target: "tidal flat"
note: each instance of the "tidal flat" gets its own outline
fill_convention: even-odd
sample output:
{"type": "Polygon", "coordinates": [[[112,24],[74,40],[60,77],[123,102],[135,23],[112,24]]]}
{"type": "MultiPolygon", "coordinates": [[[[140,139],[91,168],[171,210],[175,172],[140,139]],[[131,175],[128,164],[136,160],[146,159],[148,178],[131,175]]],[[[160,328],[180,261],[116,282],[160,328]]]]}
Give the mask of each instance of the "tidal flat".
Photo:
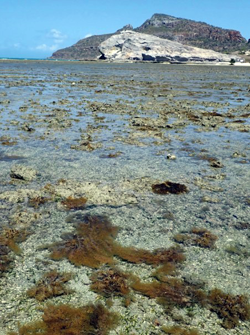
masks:
{"type": "Polygon", "coordinates": [[[202,335],[246,335],[250,333],[249,295],[250,289],[250,222],[250,151],[249,139],[250,123],[250,67],[149,64],[142,63],[124,64],[89,62],[31,61],[0,61],[0,309],[0,333],[18,332],[18,327],[31,322],[42,320],[43,308],[49,305],[68,304],[76,308],[91,303],[100,303],[110,311],[118,313],[118,325],[108,334],[187,334],[191,328],[202,335]],[[103,217],[115,227],[119,227],[114,243],[122,248],[115,252],[110,240],[106,260],[93,251],[103,252],[99,236],[93,248],[85,248],[98,262],[74,261],[65,254],[58,253],[73,240],[80,244],[88,238],[86,231],[79,236],[78,225],[92,217],[103,217]],[[105,294],[93,290],[92,278],[105,277],[97,271],[117,271],[119,279],[126,272],[126,296],[106,289],[105,294]],[[143,249],[145,255],[169,248],[177,248],[185,258],[183,262],[172,261],[169,272],[159,275],[159,265],[166,263],[138,260],[137,251],[143,249]],[[60,288],[59,293],[39,300],[27,294],[47,273],[59,279],[66,272],[65,289],[60,288]],[[172,284],[177,282],[186,287],[177,300],[172,293],[166,293],[166,297],[171,303],[161,303],[152,293],[146,294],[138,283],[172,284]],[[215,288],[231,297],[244,297],[245,306],[235,306],[234,312],[210,300],[215,288]],[[194,288],[203,293],[202,303],[189,294],[194,288]],[[183,333],[168,329],[175,326],[185,329],[183,333]],[[130,258],[124,255],[124,250],[131,250],[130,258]],[[169,188],[169,184],[183,186],[169,188]]]}

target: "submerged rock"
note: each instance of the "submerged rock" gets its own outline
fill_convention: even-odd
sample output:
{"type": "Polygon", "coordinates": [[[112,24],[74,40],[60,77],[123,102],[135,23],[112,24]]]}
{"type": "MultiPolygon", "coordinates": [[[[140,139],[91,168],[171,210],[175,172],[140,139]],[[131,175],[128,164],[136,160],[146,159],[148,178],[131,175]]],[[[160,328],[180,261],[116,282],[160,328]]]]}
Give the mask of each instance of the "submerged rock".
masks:
{"type": "Polygon", "coordinates": [[[114,35],[107,39],[107,40],[100,44],[99,49],[102,55],[99,59],[105,59],[115,61],[127,61],[125,60],[140,61],[169,62],[174,63],[197,62],[230,62],[231,58],[238,62],[243,60],[236,56],[223,54],[213,51],[185,45],[180,43],[145,34],[138,33],[127,30],[120,33],[121,34],[114,35]]]}

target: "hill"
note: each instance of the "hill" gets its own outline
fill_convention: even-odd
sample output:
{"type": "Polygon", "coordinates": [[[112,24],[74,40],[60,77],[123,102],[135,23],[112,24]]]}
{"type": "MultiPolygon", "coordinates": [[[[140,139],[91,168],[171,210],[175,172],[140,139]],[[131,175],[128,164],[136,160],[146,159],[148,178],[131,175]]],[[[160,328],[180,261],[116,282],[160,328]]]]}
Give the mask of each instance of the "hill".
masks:
{"type": "Polygon", "coordinates": [[[110,34],[96,35],[86,38],[80,40],[75,44],[69,47],[55,51],[50,58],[53,59],[88,60],[93,60],[97,58],[101,55],[99,51],[99,45],[113,35],[118,33],[123,30],[135,30],[133,31],[156,36],[184,44],[226,53],[242,50],[250,50],[250,45],[245,38],[243,38],[239,31],[215,27],[203,22],[198,22],[191,20],[179,18],[163,14],[154,14],[151,18],[147,20],[139,27],[134,29],[130,24],[126,26],[114,33],[110,34]]]}
{"type": "Polygon", "coordinates": [[[246,49],[248,48],[247,39],[243,38],[239,31],[215,27],[203,22],[198,22],[191,20],[179,18],[163,14],[154,14],[151,18],[145,22],[139,27],[135,29],[135,31],[156,36],[178,42],[188,45],[195,46],[200,48],[209,49],[220,52],[229,52],[246,49]]]}

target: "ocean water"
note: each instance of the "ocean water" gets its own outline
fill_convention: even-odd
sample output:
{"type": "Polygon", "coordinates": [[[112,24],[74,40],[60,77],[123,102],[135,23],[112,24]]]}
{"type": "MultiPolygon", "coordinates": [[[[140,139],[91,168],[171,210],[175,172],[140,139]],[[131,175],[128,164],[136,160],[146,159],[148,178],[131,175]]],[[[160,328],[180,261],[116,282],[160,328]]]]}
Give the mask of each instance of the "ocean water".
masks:
{"type": "MultiPolygon", "coordinates": [[[[61,240],[62,233],[74,231],[74,220],[79,221],[86,214],[108,216],[113,225],[121,227],[116,239],[122,246],[131,246],[152,251],[159,248],[166,249],[176,244],[174,236],[180,233],[189,233],[193,227],[207,230],[218,237],[214,248],[204,248],[192,244],[182,245],[186,260],[178,269],[177,279],[191,283],[202,282],[205,293],[217,288],[231,295],[248,295],[250,290],[249,269],[249,214],[249,163],[250,69],[233,66],[197,66],[153,64],[119,64],[91,62],[69,62],[27,61],[1,61],[0,66],[0,225],[3,234],[5,229],[27,230],[31,233],[24,242],[17,242],[23,253],[16,255],[11,251],[12,267],[0,277],[0,324],[1,334],[17,330],[18,322],[22,324],[41,319],[42,312],[37,308],[48,304],[70,303],[77,306],[97,301],[107,304],[106,299],[90,290],[91,276],[96,270],[85,266],[76,266],[65,259],[56,262],[50,259],[48,250],[39,247],[61,240]],[[73,272],[74,278],[67,284],[75,291],[69,295],[52,298],[42,303],[28,297],[26,291],[49,270],[73,272]],[[186,185],[188,192],[183,194],[155,194],[152,190],[152,185],[169,181],[186,185]],[[61,204],[68,197],[84,197],[88,198],[85,209],[67,211],[61,204]],[[11,172],[18,165],[35,170],[37,175],[31,180],[11,178],[11,172]],[[52,199],[33,208],[29,200],[36,197],[47,197],[52,199]]],[[[203,308],[197,304],[182,307],[176,306],[168,313],[154,300],[133,291],[132,303],[126,308],[121,297],[114,297],[111,309],[121,314],[119,326],[109,334],[162,334],[161,326],[178,325],[185,328],[195,328],[202,334],[249,334],[250,326],[249,321],[240,320],[238,325],[232,330],[225,329],[222,318],[207,308],[203,308]]],[[[146,264],[133,264],[117,258],[116,267],[140,277],[142,281],[151,282],[154,268],[146,264]]]]}

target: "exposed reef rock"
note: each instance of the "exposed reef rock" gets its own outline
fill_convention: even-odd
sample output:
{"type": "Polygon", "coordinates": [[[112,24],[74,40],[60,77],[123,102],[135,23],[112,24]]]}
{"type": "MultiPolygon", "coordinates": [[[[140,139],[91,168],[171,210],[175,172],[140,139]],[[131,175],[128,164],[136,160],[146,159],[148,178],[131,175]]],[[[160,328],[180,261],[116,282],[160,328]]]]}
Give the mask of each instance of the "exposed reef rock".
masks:
{"type": "Polygon", "coordinates": [[[166,62],[176,63],[197,62],[229,62],[232,58],[236,61],[242,61],[239,57],[231,55],[225,55],[211,50],[207,50],[189,46],[176,42],[145,34],[138,33],[128,30],[126,31],[122,31],[120,34],[112,36],[101,44],[99,48],[102,55],[99,59],[106,59],[112,61],[143,61],[166,62]]]}
{"type": "Polygon", "coordinates": [[[34,169],[30,167],[17,164],[17,165],[12,166],[11,170],[10,175],[11,178],[16,179],[28,181],[30,181],[36,178],[37,174],[37,171],[34,169]]]}

